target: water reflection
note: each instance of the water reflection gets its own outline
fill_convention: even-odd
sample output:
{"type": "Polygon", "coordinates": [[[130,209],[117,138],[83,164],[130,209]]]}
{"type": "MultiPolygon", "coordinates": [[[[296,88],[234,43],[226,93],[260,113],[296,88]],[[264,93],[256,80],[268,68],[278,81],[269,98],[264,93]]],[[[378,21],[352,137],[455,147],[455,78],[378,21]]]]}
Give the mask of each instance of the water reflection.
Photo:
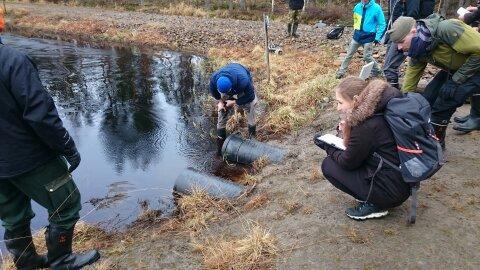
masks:
{"type": "MultiPolygon", "coordinates": [[[[27,39],[20,36],[2,36],[4,42],[28,54],[37,65],[44,85],[54,98],[64,123],[76,141],[82,157],[82,163],[75,174],[84,202],[91,202],[98,198],[112,197],[110,189],[115,183],[128,183],[129,189],[144,189],[144,191],[121,196],[122,202],[115,201],[113,206],[94,212],[85,219],[92,221],[104,221],[114,217],[128,223],[138,210],[137,201],[146,199],[157,202],[157,207],[171,204],[171,191],[175,178],[183,168],[192,167],[205,171],[210,170],[210,163],[205,160],[212,160],[214,152],[209,134],[213,130],[212,119],[205,115],[202,109],[202,103],[207,95],[205,74],[203,70],[203,59],[197,56],[172,52],[163,52],[152,55],[141,53],[131,49],[111,49],[105,50],[77,47],[71,44],[39,39],[27,39]]],[[[34,221],[36,227],[46,225],[46,213],[40,213],[34,221]]],[[[92,209],[93,205],[85,203],[83,213],[87,213],[92,209]]]]}

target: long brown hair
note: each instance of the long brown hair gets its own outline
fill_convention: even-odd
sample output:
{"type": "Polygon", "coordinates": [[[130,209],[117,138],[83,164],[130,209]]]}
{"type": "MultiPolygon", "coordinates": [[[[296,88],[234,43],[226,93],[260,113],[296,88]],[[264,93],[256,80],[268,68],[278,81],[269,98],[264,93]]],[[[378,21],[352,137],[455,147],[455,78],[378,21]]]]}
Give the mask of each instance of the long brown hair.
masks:
{"type": "MultiPolygon", "coordinates": [[[[367,85],[367,82],[357,77],[349,76],[344,79],[335,87],[334,91],[340,95],[344,99],[349,101],[354,102],[354,107],[356,106],[358,101],[357,98],[367,85]]],[[[351,126],[345,118],[346,117],[342,117],[341,121],[345,121],[345,125],[342,131],[344,143],[347,147],[350,136],[351,126]]]]}

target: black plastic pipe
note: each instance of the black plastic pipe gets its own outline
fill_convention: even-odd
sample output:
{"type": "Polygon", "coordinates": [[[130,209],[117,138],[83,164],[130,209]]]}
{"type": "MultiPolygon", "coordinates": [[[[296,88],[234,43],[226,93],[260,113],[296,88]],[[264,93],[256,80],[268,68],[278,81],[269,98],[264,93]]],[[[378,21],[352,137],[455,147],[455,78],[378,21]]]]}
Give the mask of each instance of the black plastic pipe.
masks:
{"type": "Polygon", "coordinates": [[[190,194],[196,189],[204,190],[208,195],[217,198],[234,198],[238,197],[244,193],[245,187],[223,179],[218,177],[202,173],[190,168],[183,171],[177,178],[175,182],[174,189],[177,192],[183,194],[190,194]]]}
{"type": "Polygon", "coordinates": [[[225,141],[222,148],[222,155],[226,160],[242,164],[251,164],[262,157],[266,157],[271,163],[281,163],[285,155],[284,150],[255,140],[248,139],[244,139],[237,135],[232,134],[225,141]]]}

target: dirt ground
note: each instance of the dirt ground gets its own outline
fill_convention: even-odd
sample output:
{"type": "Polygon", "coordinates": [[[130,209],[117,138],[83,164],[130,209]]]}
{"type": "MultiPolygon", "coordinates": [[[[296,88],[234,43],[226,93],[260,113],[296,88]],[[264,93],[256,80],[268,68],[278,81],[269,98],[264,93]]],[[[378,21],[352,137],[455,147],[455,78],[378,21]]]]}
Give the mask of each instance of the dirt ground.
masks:
{"type": "MultiPolygon", "coordinates": [[[[446,155],[449,161],[434,177],[422,185],[419,195],[419,206],[417,222],[414,226],[407,226],[405,220],[409,202],[391,211],[389,216],[379,220],[356,222],[346,217],[344,210],[355,203],[353,199],[337,190],[322,177],[319,167],[326,154],[312,143],[313,134],[331,132],[337,121],[336,113],[331,109],[327,109],[312,124],[291,135],[269,142],[289,150],[289,155],[284,164],[267,166],[258,176],[260,180],[255,190],[247,199],[263,196],[266,200],[261,206],[252,210],[246,210],[240,206],[229,214],[223,216],[203,230],[200,238],[233,237],[243,235],[246,223],[255,222],[268,229],[278,240],[278,251],[273,268],[278,269],[480,269],[480,263],[480,181],[478,171],[480,167],[480,132],[463,135],[456,134],[450,127],[448,131],[446,155]]],[[[53,12],[58,15],[126,23],[140,26],[151,20],[165,24],[166,31],[174,31],[176,35],[165,34],[167,39],[176,40],[182,49],[189,50],[196,41],[185,41],[185,31],[201,31],[208,28],[208,33],[198,35],[194,40],[201,40],[200,51],[215,43],[219,35],[231,35],[231,46],[245,45],[250,46],[262,42],[261,33],[251,34],[253,28],[257,29],[261,23],[218,19],[214,20],[108,11],[97,11],[85,8],[68,8],[56,6],[16,4],[6,6],[25,9],[33,16],[47,14],[53,12]]],[[[202,255],[194,247],[199,237],[185,231],[171,230],[165,232],[159,229],[160,225],[152,224],[135,230],[135,238],[119,250],[105,252],[102,261],[90,269],[108,269],[107,265],[115,265],[115,269],[200,269],[204,267],[202,255]]],[[[300,26],[302,37],[291,45],[298,49],[320,50],[319,44],[326,44],[320,33],[308,26],[300,26]]],[[[274,23],[272,33],[279,38],[282,34],[283,25],[274,23]]],[[[467,104],[456,113],[461,116],[469,112],[467,104]]],[[[339,51],[343,49],[343,40],[338,47],[339,51]]],[[[167,47],[173,49],[179,48],[175,46],[167,47]]],[[[60,38],[68,38],[58,34],[60,38]]]]}

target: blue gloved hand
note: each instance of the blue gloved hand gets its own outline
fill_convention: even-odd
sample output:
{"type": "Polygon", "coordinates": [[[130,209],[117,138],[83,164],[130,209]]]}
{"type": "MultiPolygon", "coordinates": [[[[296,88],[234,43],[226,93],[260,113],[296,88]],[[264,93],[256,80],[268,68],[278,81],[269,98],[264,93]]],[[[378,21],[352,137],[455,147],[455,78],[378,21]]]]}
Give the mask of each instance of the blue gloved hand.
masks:
{"type": "Polygon", "coordinates": [[[458,85],[458,84],[451,80],[448,80],[442,87],[440,90],[439,95],[444,99],[451,99],[454,97],[456,89],[457,89],[458,85]]]}

